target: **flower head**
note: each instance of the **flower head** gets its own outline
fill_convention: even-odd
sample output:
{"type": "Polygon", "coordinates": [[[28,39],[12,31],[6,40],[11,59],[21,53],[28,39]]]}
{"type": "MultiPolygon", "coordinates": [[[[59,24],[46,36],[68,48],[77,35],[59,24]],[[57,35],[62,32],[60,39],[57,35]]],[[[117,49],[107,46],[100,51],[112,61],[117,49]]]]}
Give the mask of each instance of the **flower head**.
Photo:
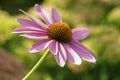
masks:
{"type": "Polygon", "coordinates": [[[21,11],[29,17],[32,19],[30,20],[28,20],[23,18],[19,18],[17,19],[20,24],[22,24],[22,27],[20,28],[15,28],[17,29],[13,30],[13,33],[25,33],[20,35],[22,36],[33,39],[37,39],[38,41],[33,44],[29,50],[30,53],[32,53],[40,51],[46,49],[48,47],[50,51],[54,56],[58,64],[62,67],[64,66],[67,60],[69,60],[75,64],[79,65],[80,63],[81,65],[81,59],[91,62],[96,62],[96,59],[93,53],[87,48],[81,44],[80,44],[78,40],[82,40],[86,38],[89,34],[89,32],[87,28],[77,28],[72,30],[68,24],[64,22],[62,22],[62,20],[55,8],[52,8],[51,11],[51,17],[48,13],[48,12],[43,9],[37,4],[36,3],[35,8],[36,10],[42,18],[46,23],[46,24],[41,21],[37,18],[29,14],[22,10],[19,11],[21,11]]]}

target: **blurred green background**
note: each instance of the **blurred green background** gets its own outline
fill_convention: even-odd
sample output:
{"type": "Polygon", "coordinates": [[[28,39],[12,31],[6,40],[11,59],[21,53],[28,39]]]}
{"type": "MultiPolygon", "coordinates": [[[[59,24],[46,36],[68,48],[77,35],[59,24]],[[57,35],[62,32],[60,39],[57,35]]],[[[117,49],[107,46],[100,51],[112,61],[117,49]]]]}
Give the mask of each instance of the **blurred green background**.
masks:
{"type": "MultiPolygon", "coordinates": [[[[64,21],[71,25],[72,28],[79,27],[85,27],[89,28],[91,33],[89,37],[86,39],[80,42],[89,48],[94,52],[97,57],[97,61],[95,64],[84,61],[83,61],[81,65],[78,66],[73,64],[68,61],[65,67],[63,68],[59,67],[56,62],[53,56],[53,55],[50,54],[41,66],[30,76],[28,80],[120,80],[120,0],[12,0],[10,1],[6,0],[0,0],[0,49],[6,51],[7,53],[8,54],[13,56],[13,58],[21,63],[24,68],[24,69],[20,75],[23,76],[31,69],[42,55],[45,51],[39,53],[29,54],[28,50],[31,45],[36,41],[32,40],[18,36],[18,34],[12,34],[11,31],[17,27],[18,27],[22,26],[17,22],[16,18],[19,17],[24,17],[28,18],[28,17],[21,13],[18,9],[22,9],[38,17],[39,17],[37,13],[35,12],[34,5],[36,3],[40,4],[42,7],[50,11],[51,7],[55,7],[62,17],[64,21]]],[[[4,64],[0,64],[0,67],[5,65],[4,64]]],[[[0,78],[0,80],[3,80],[1,77],[0,78]]],[[[15,69],[16,71],[20,69],[15,69]]],[[[5,62],[6,58],[5,60],[2,60],[5,62]]],[[[18,80],[20,79],[16,79],[14,80],[18,80]]]]}

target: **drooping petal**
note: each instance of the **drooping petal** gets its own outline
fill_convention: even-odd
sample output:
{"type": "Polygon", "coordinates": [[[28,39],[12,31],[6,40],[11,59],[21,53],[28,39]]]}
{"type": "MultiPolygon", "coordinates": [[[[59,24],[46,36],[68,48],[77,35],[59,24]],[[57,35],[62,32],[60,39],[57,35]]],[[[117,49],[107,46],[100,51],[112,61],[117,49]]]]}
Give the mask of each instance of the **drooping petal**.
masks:
{"type": "Polygon", "coordinates": [[[45,22],[46,21],[49,25],[53,23],[52,19],[49,15],[48,12],[43,9],[37,4],[35,4],[36,11],[38,12],[45,22]]]}
{"type": "Polygon", "coordinates": [[[65,49],[62,43],[59,43],[60,51],[60,52],[62,56],[65,61],[67,60],[67,54],[65,49]]]}
{"type": "Polygon", "coordinates": [[[77,65],[80,65],[81,63],[81,59],[79,55],[70,47],[72,46],[66,45],[63,46],[66,48],[67,54],[68,59],[72,62],[77,65]]]}
{"type": "Polygon", "coordinates": [[[25,19],[21,18],[17,18],[18,22],[24,26],[29,27],[33,27],[43,29],[41,26],[30,20],[25,19]]]}
{"type": "Polygon", "coordinates": [[[33,44],[29,50],[30,53],[32,53],[40,51],[48,47],[49,45],[49,44],[53,41],[49,39],[45,39],[43,40],[37,41],[37,42],[33,44]]]}
{"type": "Polygon", "coordinates": [[[92,63],[96,62],[96,58],[94,54],[87,48],[78,42],[76,41],[71,41],[71,46],[80,57],[85,60],[89,62],[94,62],[92,63]]]}
{"type": "Polygon", "coordinates": [[[49,49],[53,55],[57,55],[58,51],[58,42],[54,40],[49,46],[49,49]]]}
{"type": "Polygon", "coordinates": [[[44,33],[29,33],[25,34],[19,35],[22,36],[33,39],[43,39],[48,38],[48,35],[44,33]]]}
{"type": "Polygon", "coordinates": [[[62,67],[64,67],[65,64],[67,59],[66,52],[62,44],[60,42],[59,44],[59,52],[58,52],[56,56],[55,54],[55,58],[58,64],[62,67]]]}
{"type": "Polygon", "coordinates": [[[65,63],[65,62],[62,56],[61,55],[60,51],[55,57],[56,60],[59,66],[64,67],[65,63]]]}
{"type": "Polygon", "coordinates": [[[73,36],[74,39],[78,40],[82,40],[86,38],[89,34],[89,32],[87,28],[77,28],[72,30],[73,36]]]}
{"type": "Polygon", "coordinates": [[[47,29],[48,28],[45,24],[35,17],[22,10],[20,9],[18,9],[29,17],[35,22],[39,25],[44,29],[47,29]]]}
{"type": "Polygon", "coordinates": [[[52,11],[52,18],[54,22],[62,22],[62,20],[60,16],[54,7],[53,9],[52,7],[51,13],[52,11]]]}

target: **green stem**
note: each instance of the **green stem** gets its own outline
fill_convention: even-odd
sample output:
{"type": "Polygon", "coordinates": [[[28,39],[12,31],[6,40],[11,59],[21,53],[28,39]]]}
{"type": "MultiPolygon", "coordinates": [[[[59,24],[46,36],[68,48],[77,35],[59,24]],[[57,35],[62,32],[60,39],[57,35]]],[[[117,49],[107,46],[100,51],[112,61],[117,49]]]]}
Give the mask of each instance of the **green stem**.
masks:
{"type": "Polygon", "coordinates": [[[26,80],[34,71],[38,68],[48,55],[49,53],[49,49],[47,49],[43,55],[35,65],[28,73],[22,80],[26,80]]]}

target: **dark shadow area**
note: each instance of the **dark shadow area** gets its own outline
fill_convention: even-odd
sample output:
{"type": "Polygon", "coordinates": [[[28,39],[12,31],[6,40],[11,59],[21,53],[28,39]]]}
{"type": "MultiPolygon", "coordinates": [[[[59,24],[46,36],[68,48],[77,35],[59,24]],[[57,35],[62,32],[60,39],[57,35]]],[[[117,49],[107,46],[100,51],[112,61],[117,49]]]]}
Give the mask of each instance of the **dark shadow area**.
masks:
{"type": "Polygon", "coordinates": [[[11,1],[5,0],[0,0],[0,7],[1,9],[6,11],[10,14],[12,15],[16,15],[19,14],[19,10],[17,9],[24,9],[26,11],[27,10],[35,4],[38,3],[36,4],[40,4],[44,1],[42,0],[9,0],[11,1]]]}

